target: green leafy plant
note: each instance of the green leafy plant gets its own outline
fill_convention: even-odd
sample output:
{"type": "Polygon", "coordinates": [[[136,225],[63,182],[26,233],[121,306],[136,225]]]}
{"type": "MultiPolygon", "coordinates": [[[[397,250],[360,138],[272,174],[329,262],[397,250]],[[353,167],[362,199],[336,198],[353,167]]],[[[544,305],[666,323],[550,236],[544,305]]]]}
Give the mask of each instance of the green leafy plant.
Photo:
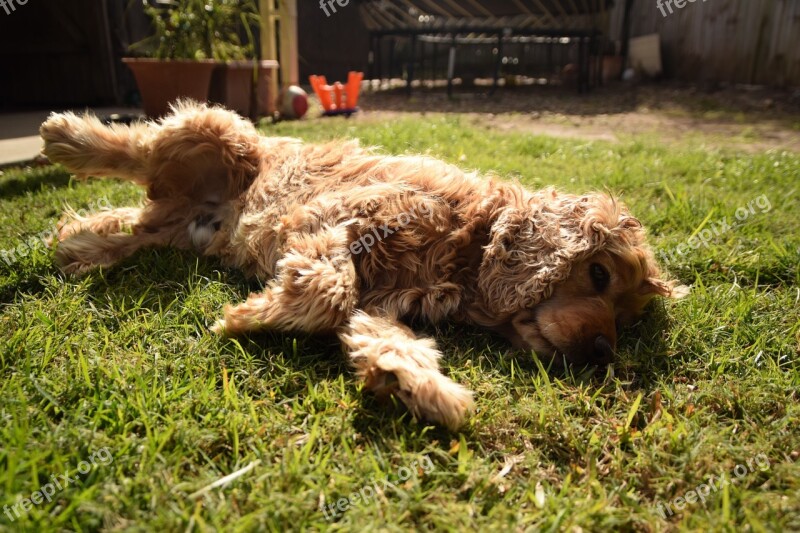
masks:
{"type": "Polygon", "coordinates": [[[260,26],[261,20],[255,0],[159,0],[155,2],[151,0],[142,0],[145,13],[150,17],[154,30],[154,34],[130,46],[131,51],[157,59],[184,59],[197,60],[212,59],[221,61],[253,59],[255,55],[253,28],[260,26]],[[242,31],[247,39],[243,42],[241,36],[242,31]]]}

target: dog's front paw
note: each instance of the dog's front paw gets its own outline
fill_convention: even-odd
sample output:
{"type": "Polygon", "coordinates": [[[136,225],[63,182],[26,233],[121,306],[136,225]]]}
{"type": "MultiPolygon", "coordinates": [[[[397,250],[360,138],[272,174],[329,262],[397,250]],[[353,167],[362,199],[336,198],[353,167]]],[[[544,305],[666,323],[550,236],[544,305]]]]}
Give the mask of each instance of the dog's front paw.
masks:
{"type": "Polygon", "coordinates": [[[456,430],[462,426],[468,414],[474,409],[473,393],[469,390],[437,372],[428,372],[424,379],[415,378],[413,385],[404,388],[401,384],[396,394],[416,416],[436,422],[452,430],[456,430]]]}
{"type": "Polygon", "coordinates": [[[368,372],[366,386],[379,400],[393,395],[400,399],[414,416],[440,424],[452,430],[456,430],[462,426],[468,414],[474,408],[473,393],[435,370],[428,369],[411,371],[400,369],[393,371],[386,371],[375,367],[368,372]]]}
{"type": "Polygon", "coordinates": [[[219,319],[209,328],[213,333],[220,336],[227,336],[226,332],[225,323],[225,319],[219,319]]]}
{"type": "Polygon", "coordinates": [[[226,304],[223,309],[223,318],[217,320],[209,329],[215,334],[226,338],[238,336],[249,330],[244,326],[249,321],[241,319],[237,320],[238,316],[235,311],[236,307],[229,304],[226,304]]]}

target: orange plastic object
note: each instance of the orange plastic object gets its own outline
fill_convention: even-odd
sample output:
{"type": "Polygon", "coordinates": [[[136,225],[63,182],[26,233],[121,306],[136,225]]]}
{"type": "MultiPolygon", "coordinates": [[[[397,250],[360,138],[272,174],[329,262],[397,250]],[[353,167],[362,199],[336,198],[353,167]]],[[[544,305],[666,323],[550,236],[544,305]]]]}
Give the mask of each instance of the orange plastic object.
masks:
{"type": "Polygon", "coordinates": [[[360,88],[364,73],[352,71],[348,73],[348,79],[346,87],[346,107],[352,109],[356,108],[359,96],[360,88]]]}
{"type": "Polygon", "coordinates": [[[363,73],[352,71],[348,73],[348,80],[346,85],[336,81],[332,86],[328,84],[326,78],[322,76],[311,75],[309,78],[310,83],[314,91],[317,95],[326,114],[346,114],[348,115],[357,111],[357,105],[363,73]]]}
{"type": "Polygon", "coordinates": [[[333,86],[336,106],[337,110],[342,108],[342,100],[344,89],[344,85],[337,81],[333,86]]]}
{"type": "Polygon", "coordinates": [[[324,97],[323,106],[328,110],[333,110],[337,109],[337,105],[333,100],[333,91],[334,87],[330,85],[325,85],[321,87],[324,97]]]}
{"type": "Polygon", "coordinates": [[[331,86],[327,84],[326,76],[317,76],[311,75],[309,80],[323,107],[327,111],[332,110],[334,106],[331,93],[331,86]]]}

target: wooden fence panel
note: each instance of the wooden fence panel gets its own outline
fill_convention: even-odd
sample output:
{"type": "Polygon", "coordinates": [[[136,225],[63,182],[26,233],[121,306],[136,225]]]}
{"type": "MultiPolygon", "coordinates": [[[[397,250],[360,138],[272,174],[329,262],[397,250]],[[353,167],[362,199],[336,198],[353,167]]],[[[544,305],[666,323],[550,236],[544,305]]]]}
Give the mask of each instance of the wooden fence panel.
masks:
{"type": "MultiPolygon", "coordinates": [[[[655,0],[635,0],[631,14],[631,37],[659,32],[661,39],[665,76],[689,81],[761,84],[776,86],[800,86],[800,0],[684,0],[684,7],[678,8],[671,1],[672,14],[666,5],[668,0],[661,0],[665,16],[655,0]]],[[[610,17],[610,37],[618,40],[622,34],[622,23],[625,0],[617,0],[610,17]]]]}

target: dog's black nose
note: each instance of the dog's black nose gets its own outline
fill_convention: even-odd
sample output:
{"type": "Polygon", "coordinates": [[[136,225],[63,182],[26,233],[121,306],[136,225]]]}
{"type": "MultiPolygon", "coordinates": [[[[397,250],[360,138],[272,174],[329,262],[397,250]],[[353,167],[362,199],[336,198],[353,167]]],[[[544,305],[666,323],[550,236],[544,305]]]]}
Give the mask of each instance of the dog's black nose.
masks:
{"type": "Polygon", "coordinates": [[[613,361],[614,349],[612,345],[606,337],[602,335],[598,335],[595,339],[594,344],[596,361],[605,364],[609,364],[613,361]]]}

